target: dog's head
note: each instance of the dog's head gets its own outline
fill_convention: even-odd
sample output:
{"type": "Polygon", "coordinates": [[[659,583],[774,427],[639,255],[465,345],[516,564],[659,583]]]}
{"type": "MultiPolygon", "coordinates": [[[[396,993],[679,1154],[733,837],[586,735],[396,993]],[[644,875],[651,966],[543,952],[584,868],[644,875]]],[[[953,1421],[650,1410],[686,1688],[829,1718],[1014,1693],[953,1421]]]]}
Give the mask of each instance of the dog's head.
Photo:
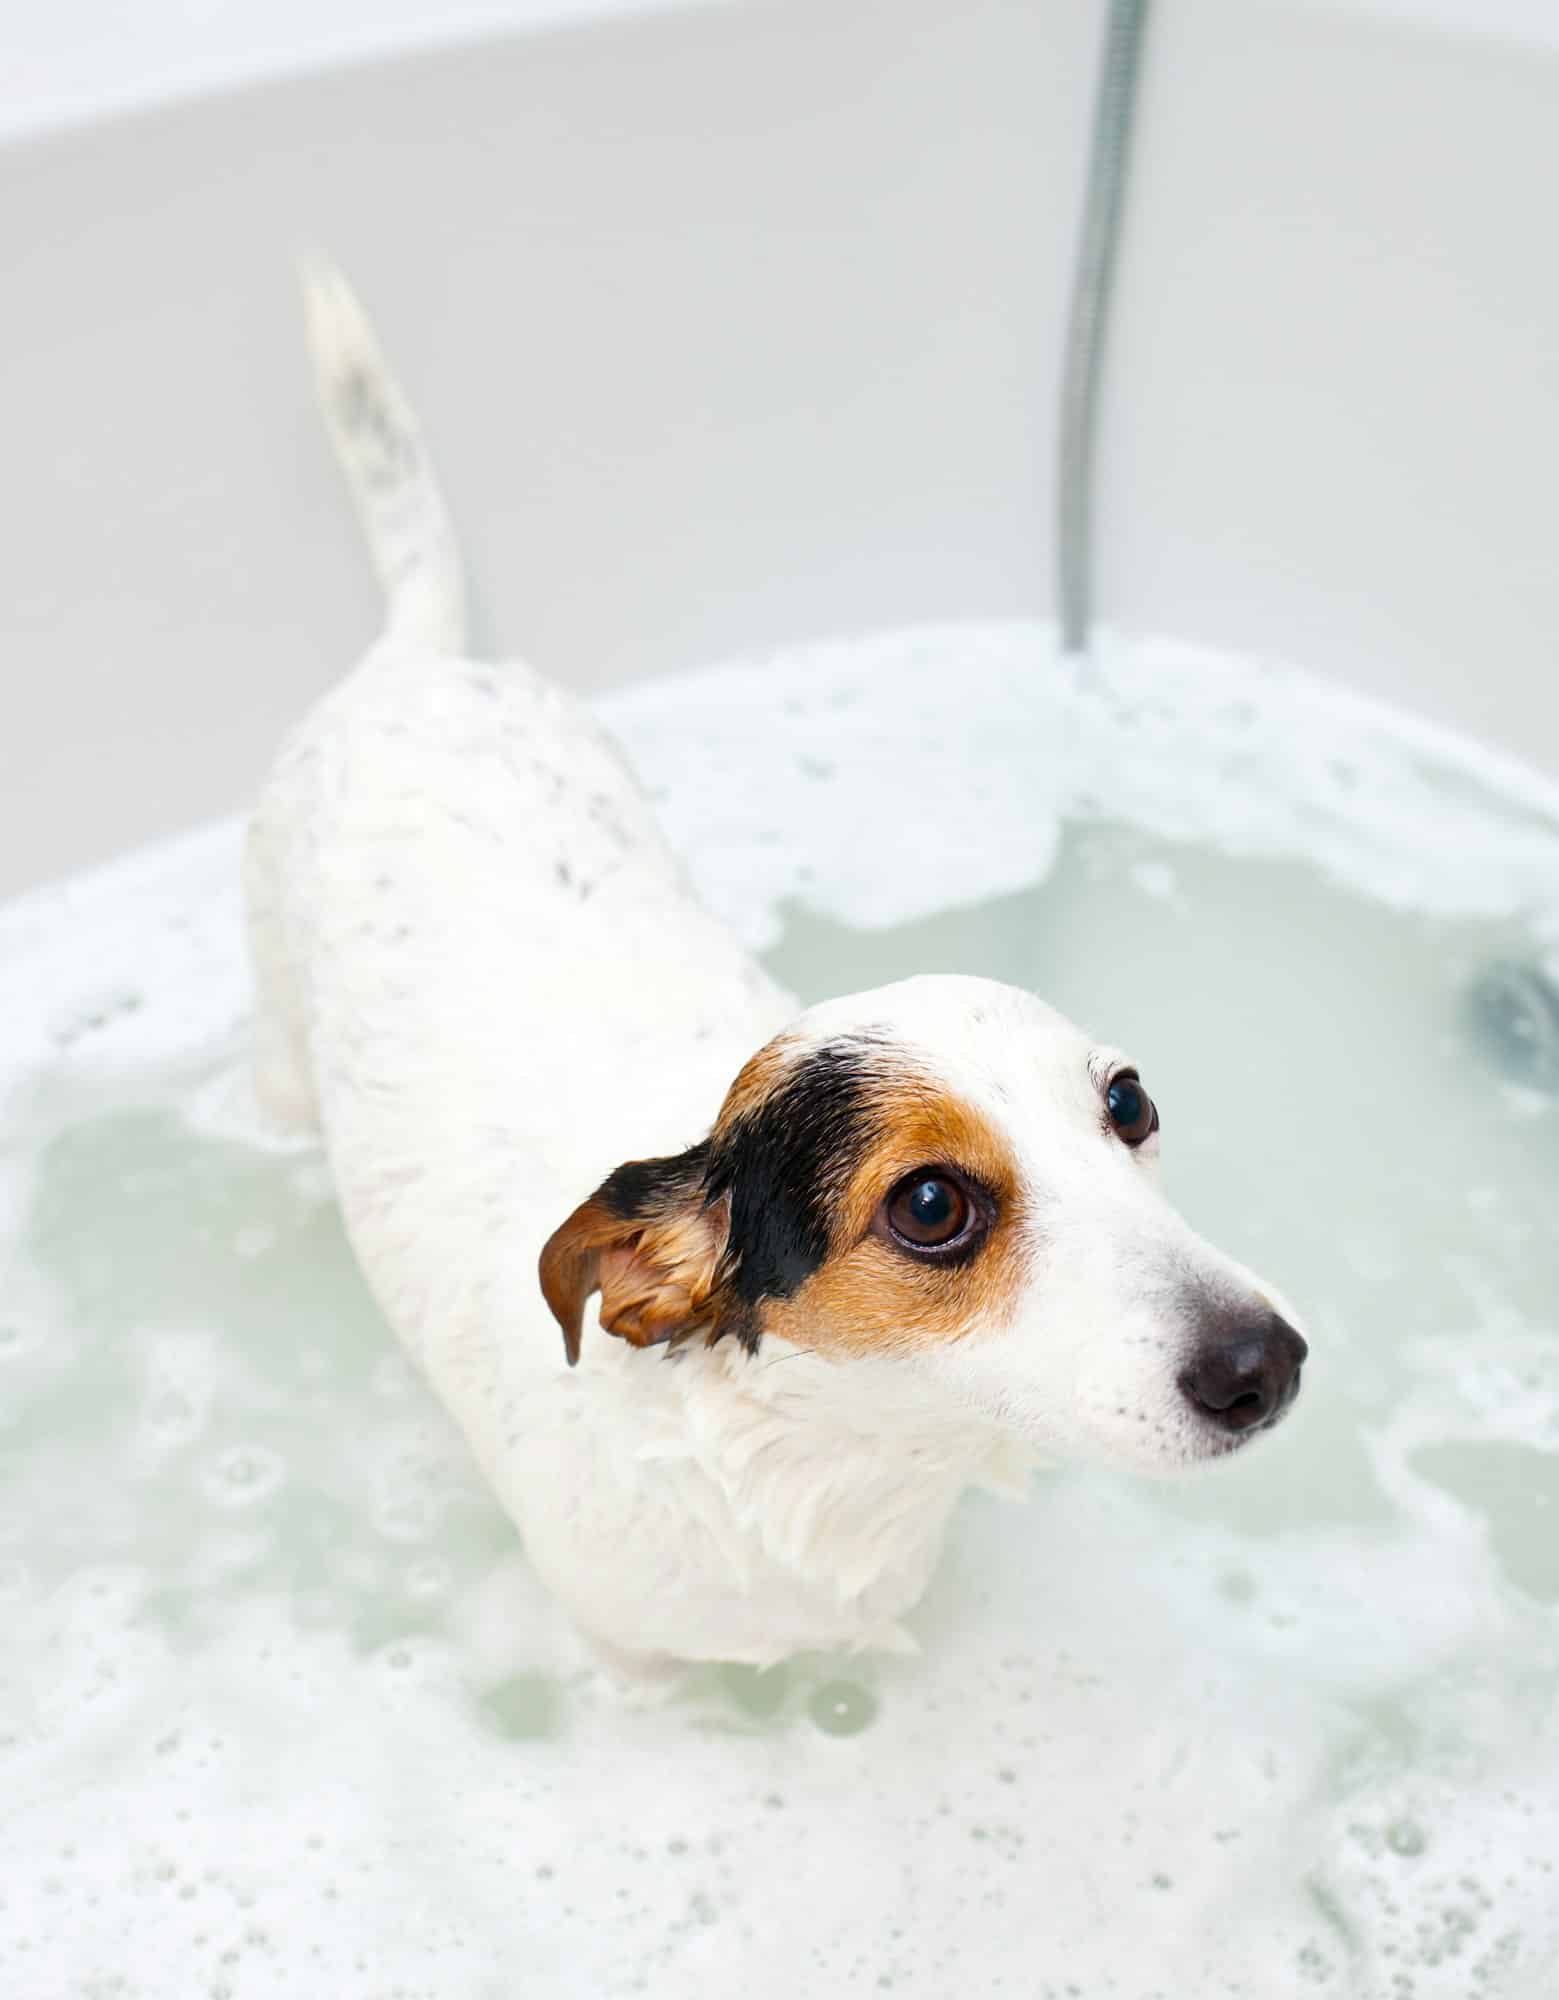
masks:
{"type": "Polygon", "coordinates": [[[1047,1447],[1084,1445],[1153,1466],[1227,1453],[1279,1419],[1296,1396],[1306,1344],[1254,1275],[1198,1238],[1165,1201],[1158,1184],[1158,1114],[1135,1069],[1025,992],[979,979],[930,976],[816,1007],[757,1054],[736,1078],[709,1138],[677,1157],[624,1164],[554,1233],[541,1258],[541,1284],[575,1362],[586,1301],[599,1290],[601,1326],[637,1346],[730,1338],[754,1350],[768,1334],[830,1357],[891,1357],[936,1396],[949,1397],[1047,1447]]]}

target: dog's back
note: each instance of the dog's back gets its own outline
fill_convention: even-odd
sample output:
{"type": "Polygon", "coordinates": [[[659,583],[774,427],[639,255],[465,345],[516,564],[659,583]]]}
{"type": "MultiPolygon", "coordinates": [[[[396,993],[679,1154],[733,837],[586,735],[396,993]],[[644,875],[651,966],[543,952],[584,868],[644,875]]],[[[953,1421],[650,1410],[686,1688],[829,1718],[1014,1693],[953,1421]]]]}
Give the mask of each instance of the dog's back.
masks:
{"type": "Polygon", "coordinates": [[[350,676],[319,702],[283,748],[251,825],[245,887],[258,991],[256,1082],[263,1105],[278,1122],[322,1127],[353,1247],[386,1313],[437,1381],[461,1380],[461,1409],[482,1405],[496,1437],[504,1383],[563,1358],[536,1284],[535,1254],[566,1211],[623,1157],[674,1151],[696,1138],[742,1060],[784,1020],[789,1002],[693,899],[630,770],[588,711],[527,668],[462,658],[461,579],[453,532],[414,421],[352,296],[335,273],[317,268],[306,280],[311,340],[326,416],[387,592],[387,632],[350,676]]]}

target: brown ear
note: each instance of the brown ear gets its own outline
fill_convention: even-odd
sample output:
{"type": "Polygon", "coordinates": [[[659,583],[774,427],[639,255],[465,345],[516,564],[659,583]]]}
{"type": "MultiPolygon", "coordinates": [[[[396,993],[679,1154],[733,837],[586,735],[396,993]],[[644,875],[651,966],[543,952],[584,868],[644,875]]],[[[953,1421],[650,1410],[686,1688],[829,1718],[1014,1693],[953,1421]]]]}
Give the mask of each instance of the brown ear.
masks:
{"type": "Polygon", "coordinates": [[[713,1326],[718,1310],[717,1283],[726,1234],[726,1204],[705,1205],[701,1183],[702,1147],[673,1159],[629,1163],[615,1173],[555,1231],[540,1254],[539,1273],[542,1291],[562,1330],[569,1366],[578,1364],[585,1306],[593,1292],[601,1292],[600,1322],[605,1330],[639,1347],[675,1342],[713,1326]]]}

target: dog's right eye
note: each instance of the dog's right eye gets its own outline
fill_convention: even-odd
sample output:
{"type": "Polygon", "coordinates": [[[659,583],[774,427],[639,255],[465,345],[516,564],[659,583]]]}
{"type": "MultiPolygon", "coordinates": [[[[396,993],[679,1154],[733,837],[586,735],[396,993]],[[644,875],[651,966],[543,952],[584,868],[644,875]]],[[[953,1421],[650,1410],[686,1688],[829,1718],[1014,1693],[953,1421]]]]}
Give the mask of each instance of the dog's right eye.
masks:
{"type": "Polygon", "coordinates": [[[939,1246],[959,1234],[967,1219],[968,1202],[961,1189],[945,1177],[927,1176],[897,1191],[890,1206],[890,1219],[899,1234],[919,1246],[939,1246]]]}
{"type": "Polygon", "coordinates": [[[989,1220],[979,1203],[959,1178],[944,1169],[922,1168],[905,1177],[888,1195],[879,1211],[877,1230],[905,1249],[923,1257],[945,1257],[972,1248],[989,1220]]]}

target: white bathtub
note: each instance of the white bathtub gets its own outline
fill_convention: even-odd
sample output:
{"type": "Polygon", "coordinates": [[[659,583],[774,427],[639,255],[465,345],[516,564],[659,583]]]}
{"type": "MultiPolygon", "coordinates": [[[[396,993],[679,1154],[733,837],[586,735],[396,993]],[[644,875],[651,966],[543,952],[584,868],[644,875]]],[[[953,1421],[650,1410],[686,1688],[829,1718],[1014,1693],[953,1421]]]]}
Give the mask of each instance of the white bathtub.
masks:
{"type": "Polygon", "coordinates": [[[1554,1511],[1559,1509],[1559,809],[1546,477],[1559,437],[1559,282],[1546,234],[1559,138],[1559,14],[1544,0],[1156,0],[1104,398],[1096,598],[1115,631],[1073,683],[1034,620],[1052,612],[1055,391],[1103,0],[462,0],[461,36],[407,0],[142,0],[132,41],[80,40],[107,0],[59,0],[20,65],[0,66],[0,250],[8,276],[0,534],[0,895],[243,804],[289,721],[363,646],[380,608],[312,403],[289,265],[319,241],[360,287],[433,438],[469,553],[483,638],[588,687],[840,632],[897,634],[614,694],[608,706],[708,901],[810,993],[947,963],[1021,979],[1140,1053],[1165,1106],[1174,1198],[1302,1303],[1316,1353],[1298,1419],[1248,1459],[1177,1487],[1058,1467],[1024,1513],[976,1496],[960,1511],[909,1662],[802,1660],[773,1677],[717,1671],[644,1716],[593,1687],[460,1442],[395,1352],[352,1266],[317,1158],[254,1148],[229,1085],[248,1007],[233,821],[1,911],[0,1602],[1,1994],[315,1991],[709,1999],[728,1990],[1244,1994],[1550,2000],[1559,1950],[1554,1511]],[[1256,664],[1266,655],[1423,712],[1421,727],[1256,664]],[[973,800],[928,841],[923,806],[973,800]]]}
{"type": "MultiPolygon", "coordinates": [[[[75,98],[38,54],[36,118],[14,84],[0,195],[0,264],[8,278],[0,393],[0,631],[0,891],[43,879],[242,801],[288,719],[366,640],[376,599],[309,401],[288,262],[298,245],[325,243],[360,284],[426,417],[467,538],[486,638],[587,686],[791,638],[925,618],[1050,610],[1055,386],[1102,7],[1094,0],[793,0],[666,11],[375,53],[414,28],[386,5],[356,33],[300,24],[295,59],[234,41],[233,67],[278,73],[226,89],[172,41],[88,65],[75,98]]],[[[1559,770],[1559,566],[1549,556],[1559,437],[1559,266],[1549,244],[1559,113],[1559,37],[1537,8],[1161,0],[1152,21],[1106,391],[1100,472],[1098,599],[1108,620],[1290,660],[1405,703],[1559,770]]]]}

